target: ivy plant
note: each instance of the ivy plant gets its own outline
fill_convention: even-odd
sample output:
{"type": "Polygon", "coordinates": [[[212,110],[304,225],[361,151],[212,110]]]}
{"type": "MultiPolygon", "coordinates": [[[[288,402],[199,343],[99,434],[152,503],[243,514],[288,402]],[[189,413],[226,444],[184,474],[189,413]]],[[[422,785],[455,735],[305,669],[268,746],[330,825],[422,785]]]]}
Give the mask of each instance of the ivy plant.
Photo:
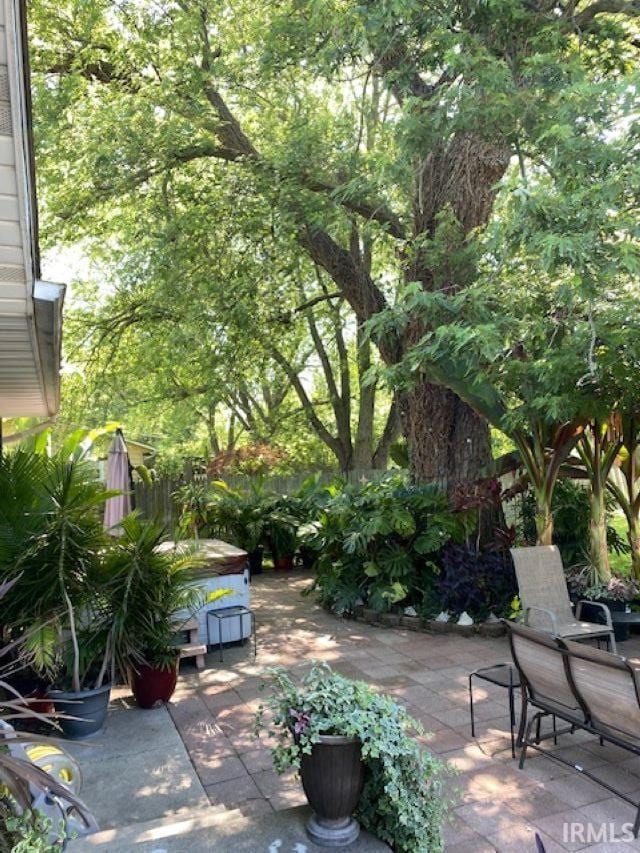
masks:
{"type": "Polygon", "coordinates": [[[379,694],[365,683],[348,679],[332,671],[327,664],[314,665],[297,683],[284,669],[270,669],[266,675],[271,688],[266,700],[257,711],[255,729],[257,736],[264,729],[278,740],[272,750],[275,770],[280,774],[289,769],[299,770],[302,756],[311,753],[321,734],[341,735],[358,738],[361,744],[363,761],[367,768],[365,785],[355,814],[363,827],[379,838],[389,843],[397,853],[435,853],[443,849],[441,828],[447,803],[443,788],[444,765],[420,746],[414,736],[425,735],[421,725],[390,697],[379,694]]]}

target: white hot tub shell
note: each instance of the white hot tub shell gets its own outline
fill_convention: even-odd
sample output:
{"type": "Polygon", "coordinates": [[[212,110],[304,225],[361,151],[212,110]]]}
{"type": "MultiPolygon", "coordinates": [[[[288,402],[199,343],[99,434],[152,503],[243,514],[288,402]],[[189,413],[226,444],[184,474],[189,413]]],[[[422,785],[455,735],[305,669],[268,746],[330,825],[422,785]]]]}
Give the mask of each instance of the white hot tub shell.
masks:
{"type": "MultiPolygon", "coordinates": [[[[246,639],[251,636],[251,619],[249,615],[237,616],[223,620],[207,619],[207,612],[231,607],[242,606],[250,610],[250,583],[246,552],[220,540],[206,539],[162,543],[158,549],[164,551],[195,547],[205,560],[205,565],[199,569],[193,583],[202,589],[205,599],[208,594],[222,589],[231,590],[229,594],[212,602],[205,603],[194,615],[198,622],[198,639],[200,643],[215,646],[220,642],[219,630],[222,630],[222,643],[230,643],[246,639]]],[[[180,611],[176,613],[176,620],[189,618],[190,614],[185,611],[180,611]]]]}

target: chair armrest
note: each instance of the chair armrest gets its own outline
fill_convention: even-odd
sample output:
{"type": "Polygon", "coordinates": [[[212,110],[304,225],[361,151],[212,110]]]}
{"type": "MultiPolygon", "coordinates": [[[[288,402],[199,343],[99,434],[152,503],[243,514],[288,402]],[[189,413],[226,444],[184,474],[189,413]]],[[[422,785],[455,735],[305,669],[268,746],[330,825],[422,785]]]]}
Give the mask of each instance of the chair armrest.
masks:
{"type": "Polygon", "coordinates": [[[576,619],[581,620],[582,606],[585,604],[591,606],[600,608],[604,614],[606,622],[605,625],[613,630],[613,626],[610,609],[607,605],[599,601],[585,600],[579,600],[576,605],[576,619]]]}
{"type": "Polygon", "coordinates": [[[555,613],[549,609],[533,605],[526,607],[525,614],[525,625],[529,625],[529,615],[531,611],[535,611],[547,617],[551,624],[551,633],[557,636],[557,621],[555,613]]]}

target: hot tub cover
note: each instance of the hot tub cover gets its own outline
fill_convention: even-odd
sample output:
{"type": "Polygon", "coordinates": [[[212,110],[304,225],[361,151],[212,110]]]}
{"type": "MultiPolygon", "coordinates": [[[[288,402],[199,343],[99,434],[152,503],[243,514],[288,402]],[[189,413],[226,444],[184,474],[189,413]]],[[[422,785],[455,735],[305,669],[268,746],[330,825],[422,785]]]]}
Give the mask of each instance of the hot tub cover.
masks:
{"type": "Polygon", "coordinates": [[[247,552],[222,540],[216,539],[189,539],[176,542],[171,540],[165,542],[158,546],[158,551],[162,553],[172,550],[188,550],[195,549],[204,560],[204,565],[194,572],[195,575],[208,576],[212,574],[231,574],[242,573],[245,569],[248,557],[247,552]]]}

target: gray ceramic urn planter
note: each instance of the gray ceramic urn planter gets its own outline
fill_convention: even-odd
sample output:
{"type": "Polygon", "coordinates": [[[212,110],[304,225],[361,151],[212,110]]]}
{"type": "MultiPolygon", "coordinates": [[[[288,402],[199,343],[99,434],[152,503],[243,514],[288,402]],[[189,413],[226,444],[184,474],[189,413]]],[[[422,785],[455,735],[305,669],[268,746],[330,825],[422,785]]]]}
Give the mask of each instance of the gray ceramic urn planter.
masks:
{"type": "Polygon", "coordinates": [[[301,778],[303,787],[313,813],[307,824],[307,832],[312,842],[319,846],[337,848],[352,844],[358,837],[360,829],[359,824],[352,816],[361,795],[364,783],[365,767],[361,757],[361,745],[358,739],[341,736],[322,735],[320,742],[314,745],[310,755],[303,755],[301,761],[301,778]]]}

